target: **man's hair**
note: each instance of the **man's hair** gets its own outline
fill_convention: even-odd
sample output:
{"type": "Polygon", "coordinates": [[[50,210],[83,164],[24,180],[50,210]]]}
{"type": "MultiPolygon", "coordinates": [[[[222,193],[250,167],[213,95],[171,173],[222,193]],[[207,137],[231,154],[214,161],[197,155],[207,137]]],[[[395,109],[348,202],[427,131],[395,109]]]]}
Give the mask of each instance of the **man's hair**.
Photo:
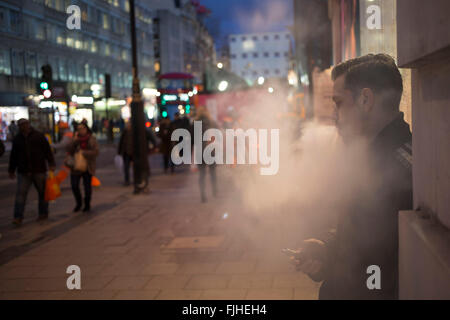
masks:
{"type": "Polygon", "coordinates": [[[394,60],[391,56],[384,54],[369,54],[357,58],[346,61],[337,65],[332,72],[332,79],[334,81],[341,76],[345,75],[345,88],[351,90],[354,96],[357,97],[363,88],[371,88],[376,94],[383,95],[383,105],[387,108],[398,110],[403,92],[403,83],[401,74],[394,60]]]}

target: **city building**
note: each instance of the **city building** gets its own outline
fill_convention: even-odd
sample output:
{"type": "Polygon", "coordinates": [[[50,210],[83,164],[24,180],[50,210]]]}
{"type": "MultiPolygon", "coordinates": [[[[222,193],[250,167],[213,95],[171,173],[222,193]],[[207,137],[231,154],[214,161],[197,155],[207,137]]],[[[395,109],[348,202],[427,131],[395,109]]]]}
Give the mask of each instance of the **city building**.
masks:
{"type": "Polygon", "coordinates": [[[254,83],[259,77],[270,78],[287,78],[290,69],[291,41],[291,32],[270,32],[264,33],[234,34],[229,36],[228,41],[229,43],[231,71],[237,75],[245,79],[250,83],[254,83]]]}
{"type": "Polygon", "coordinates": [[[156,0],[149,4],[156,13],[156,17],[154,25],[154,33],[155,40],[154,45],[156,70],[158,74],[175,73],[187,73],[193,75],[195,83],[199,84],[203,82],[204,73],[206,69],[210,64],[214,64],[216,60],[214,41],[205,26],[204,20],[205,16],[209,13],[208,9],[200,5],[198,1],[183,0],[175,1],[168,1],[156,0]]]}
{"type": "MultiPolygon", "coordinates": [[[[129,22],[129,2],[125,0],[80,0],[76,1],[58,0],[0,0],[0,36],[2,40],[0,44],[0,106],[2,127],[7,126],[10,121],[28,115],[42,131],[52,131],[54,123],[60,120],[66,121],[87,119],[90,125],[95,118],[107,117],[119,118],[131,95],[132,80],[130,27],[129,22]],[[41,74],[41,67],[47,64],[51,65],[54,84],[52,97],[43,101],[38,85],[41,74]],[[70,30],[66,23],[70,15],[65,11],[73,3],[81,9],[81,28],[70,30]],[[111,74],[112,97],[109,101],[101,100],[104,96],[105,74],[111,74]]],[[[153,31],[152,25],[154,13],[148,6],[148,1],[136,1],[136,11],[139,65],[141,88],[154,88],[153,31]]]]}

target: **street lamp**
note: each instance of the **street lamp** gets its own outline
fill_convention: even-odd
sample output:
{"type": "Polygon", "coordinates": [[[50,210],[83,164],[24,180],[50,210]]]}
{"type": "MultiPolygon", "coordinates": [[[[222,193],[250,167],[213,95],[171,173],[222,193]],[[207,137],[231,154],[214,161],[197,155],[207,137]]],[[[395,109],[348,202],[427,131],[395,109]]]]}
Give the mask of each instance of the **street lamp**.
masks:
{"type": "Polygon", "coordinates": [[[261,76],[258,78],[258,83],[259,85],[263,85],[265,81],[265,78],[261,76]]]}
{"type": "Polygon", "coordinates": [[[268,91],[269,93],[273,93],[274,92],[274,88],[270,87],[269,86],[268,91]]]}
{"type": "Polygon", "coordinates": [[[223,68],[223,65],[220,61],[217,65],[218,68],[221,69],[223,68]]]}
{"type": "Polygon", "coordinates": [[[218,86],[218,90],[222,92],[226,90],[228,87],[228,82],[224,80],[220,82],[218,86]]]}
{"type": "Polygon", "coordinates": [[[130,105],[131,109],[132,132],[134,149],[133,150],[134,194],[138,194],[147,189],[149,173],[149,168],[147,156],[147,150],[146,131],[144,117],[144,111],[138,75],[137,45],[136,34],[135,7],[135,0],[129,0],[130,12],[130,21],[132,52],[132,64],[133,88],[132,101],[130,105]]]}

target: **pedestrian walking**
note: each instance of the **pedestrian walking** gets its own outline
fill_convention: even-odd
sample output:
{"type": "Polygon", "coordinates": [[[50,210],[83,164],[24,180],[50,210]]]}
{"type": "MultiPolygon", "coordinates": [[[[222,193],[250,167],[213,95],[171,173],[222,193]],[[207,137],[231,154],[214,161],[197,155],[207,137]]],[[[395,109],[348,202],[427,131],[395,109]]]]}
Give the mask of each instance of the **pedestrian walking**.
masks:
{"type": "Polygon", "coordinates": [[[118,153],[123,159],[123,166],[125,182],[124,183],[125,187],[130,185],[130,167],[133,157],[133,140],[131,122],[129,120],[126,124],[124,129],[120,137],[118,148],[118,153]]]}
{"type": "Polygon", "coordinates": [[[83,213],[90,211],[92,192],[92,188],[91,184],[92,178],[95,174],[96,165],[96,161],[99,151],[97,140],[86,124],[82,122],[77,127],[77,131],[74,136],[72,142],[69,146],[68,151],[70,159],[68,162],[67,166],[71,168],[71,187],[76,201],[76,205],[73,211],[76,212],[80,211],[82,204],[82,197],[80,187],[80,180],[83,180],[84,192],[85,192],[83,213]]]}
{"type": "Polygon", "coordinates": [[[171,139],[172,128],[171,124],[171,120],[168,118],[163,118],[160,122],[158,135],[161,141],[160,150],[163,156],[163,160],[164,172],[167,173],[170,166],[172,174],[174,171],[174,165],[171,159],[171,153],[173,145],[171,139]]]}
{"type": "Polygon", "coordinates": [[[11,141],[13,140],[16,135],[17,135],[19,130],[17,125],[16,124],[14,120],[13,119],[8,127],[9,135],[11,141]]]}
{"type": "MultiPolygon", "coordinates": [[[[201,197],[201,202],[203,203],[207,202],[206,189],[206,172],[208,169],[210,176],[213,196],[217,198],[217,186],[216,167],[215,163],[209,165],[203,162],[200,164],[198,164],[199,174],[199,182],[201,197]]],[[[205,107],[201,106],[197,110],[197,115],[195,121],[200,121],[202,124],[202,136],[204,136],[204,133],[209,129],[217,128],[217,124],[215,122],[211,117],[208,111],[205,107]]],[[[206,146],[212,142],[203,141],[202,146],[202,155],[206,146]]]]}
{"type": "Polygon", "coordinates": [[[18,120],[19,132],[14,138],[10,156],[8,172],[11,179],[15,179],[17,174],[17,188],[14,209],[14,217],[13,224],[19,226],[23,220],[23,215],[30,186],[33,184],[38,192],[38,209],[39,215],[38,220],[44,220],[48,218],[48,203],[45,199],[45,189],[47,168],[51,171],[55,171],[55,160],[49,144],[47,140],[43,134],[35,130],[27,119],[18,120]]]}

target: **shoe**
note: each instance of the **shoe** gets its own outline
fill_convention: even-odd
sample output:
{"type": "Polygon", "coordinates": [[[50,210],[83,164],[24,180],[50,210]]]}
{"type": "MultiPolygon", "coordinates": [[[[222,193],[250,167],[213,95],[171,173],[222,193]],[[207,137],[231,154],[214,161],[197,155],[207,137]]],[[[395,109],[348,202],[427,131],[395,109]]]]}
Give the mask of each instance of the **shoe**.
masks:
{"type": "Polygon", "coordinates": [[[39,215],[39,216],[36,221],[43,221],[48,219],[48,214],[44,214],[46,215],[39,215]]]}
{"type": "Polygon", "coordinates": [[[16,226],[20,226],[22,223],[23,219],[21,218],[15,218],[12,223],[16,226]]]}
{"type": "Polygon", "coordinates": [[[90,212],[90,205],[85,205],[85,206],[82,211],[85,212],[90,212]]]}
{"type": "Polygon", "coordinates": [[[77,204],[75,208],[74,207],[73,212],[79,212],[81,208],[81,204],[77,204]]]}

